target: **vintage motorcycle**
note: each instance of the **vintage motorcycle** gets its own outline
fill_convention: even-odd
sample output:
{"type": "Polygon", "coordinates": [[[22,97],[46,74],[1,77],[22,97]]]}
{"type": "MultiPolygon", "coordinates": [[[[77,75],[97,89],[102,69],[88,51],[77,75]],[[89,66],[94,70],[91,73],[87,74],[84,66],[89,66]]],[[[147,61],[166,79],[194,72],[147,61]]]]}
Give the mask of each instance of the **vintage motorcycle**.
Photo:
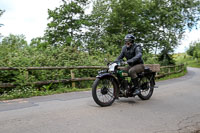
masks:
{"type": "MultiPolygon", "coordinates": [[[[108,63],[108,69],[99,71],[95,81],[94,82],[92,88],[92,95],[95,102],[99,105],[103,107],[112,105],[113,102],[120,97],[134,97],[137,95],[131,94],[130,96],[130,92],[131,88],[134,88],[134,84],[131,82],[131,78],[129,77],[128,73],[123,70],[121,66],[125,66],[124,61],[121,60],[116,62],[108,63]]],[[[141,92],[142,93],[138,94],[139,99],[146,100],[150,99],[153,93],[155,85],[155,76],[156,72],[151,71],[149,68],[145,67],[144,72],[138,74],[139,86],[140,90],[141,88],[141,92]]]]}

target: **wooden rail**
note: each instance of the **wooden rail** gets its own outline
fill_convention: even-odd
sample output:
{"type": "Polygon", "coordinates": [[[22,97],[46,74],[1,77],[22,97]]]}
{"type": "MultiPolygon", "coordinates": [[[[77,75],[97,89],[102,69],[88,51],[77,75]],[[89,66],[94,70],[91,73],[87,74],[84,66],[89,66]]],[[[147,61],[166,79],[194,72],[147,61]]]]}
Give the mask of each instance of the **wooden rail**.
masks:
{"type": "MultiPolygon", "coordinates": [[[[72,87],[75,87],[75,82],[80,81],[89,81],[97,79],[95,77],[81,78],[75,78],[75,74],[73,73],[73,69],[106,69],[109,67],[105,66],[72,66],[70,67],[0,67],[1,72],[2,71],[7,70],[24,70],[28,71],[35,70],[59,70],[63,69],[70,70],[71,75],[71,79],[52,80],[45,81],[41,81],[29,83],[25,84],[28,85],[34,85],[38,86],[51,84],[51,83],[55,84],[60,83],[67,83],[71,82],[72,83],[72,87]]],[[[156,78],[160,78],[170,74],[179,73],[183,71],[184,69],[184,65],[182,64],[183,65],[169,66],[164,66],[160,67],[161,72],[157,73],[156,78]],[[167,70],[167,72],[163,72],[163,70],[167,70]],[[173,71],[170,69],[174,69],[173,71]]],[[[16,87],[17,85],[18,84],[8,83],[0,83],[0,88],[7,88],[16,87]]]]}
{"type": "Polygon", "coordinates": [[[161,71],[157,73],[156,78],[160,78],[173,74],[179,73],[183,71],[184,69],[184,64],[180,64],[182,65],[167,66],[164,66],[160,67],[161,71]],[[162,72],[165,70],[167,70],[167,72],[162,72]],[[173,71],[171,70],[174,69],[173,71]]]}
{"type": "Polygon", "coordinates": [[[106,66],[72,66],[68,67],[0,67],[0,70],[55,70],[68,69],[66,70],[73,69],[105,69],[109,67],[106,66]]]}

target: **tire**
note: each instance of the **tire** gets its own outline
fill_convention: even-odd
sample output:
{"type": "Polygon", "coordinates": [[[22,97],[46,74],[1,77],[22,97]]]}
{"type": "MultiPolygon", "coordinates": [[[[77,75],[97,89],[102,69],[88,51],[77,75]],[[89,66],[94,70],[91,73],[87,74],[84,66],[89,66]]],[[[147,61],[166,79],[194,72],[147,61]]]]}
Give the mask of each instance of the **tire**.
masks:
{"type": "Polygon", "coordinates": [[[112,104],[115,100],[115,96],[117,85],[115,81],[114,82],[113,78],[109,77],[104,77],[102,78],[97,78],[94,82],[92,88],[92,95],[94,100],[99,106],[103,107],[112,105],[112,104]]]}
{"type": "Polygon", "coordinates": [[[154,89],[154,84],[153,80],[151,80],[147,77],[142,77],[140,81],[141,92],[142,93],[138,94],[138,97],[142,100],[149,100],[151,97],[153,93],[154,89]]]}

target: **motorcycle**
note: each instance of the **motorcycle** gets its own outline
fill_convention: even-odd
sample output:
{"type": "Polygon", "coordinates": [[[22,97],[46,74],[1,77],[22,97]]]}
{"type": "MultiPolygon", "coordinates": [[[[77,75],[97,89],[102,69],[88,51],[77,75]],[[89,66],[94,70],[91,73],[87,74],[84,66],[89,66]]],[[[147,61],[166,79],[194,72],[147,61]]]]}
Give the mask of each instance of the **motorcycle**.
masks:
{"type": "Polygon", "coordinates": [[[144,72],[136,74],[138,75],[138,79],[139,87],[141,91],[142,92],[136,95],[132,93],[130,93],[131,89],[134,89],[134,85],[131,81],[131,79],[127,72],[123,70],[122,66],[126,66],[125,65],[124,61],[120,61],[109,63],[108,64],[108,69],[99,71],[95,81],[94,82],[92,88],[92,96],[94,100],[99,106],[103,107],[112,105],[113,102],[120,97],[126,97],[126,98],[130,97],[134,97],[138,95],[138,97],[142,100],[146,100],[150,99],[153,93],[155,85],[155,76],[156,72],[151,71],[148,67],[145,67],[144,72]]]}

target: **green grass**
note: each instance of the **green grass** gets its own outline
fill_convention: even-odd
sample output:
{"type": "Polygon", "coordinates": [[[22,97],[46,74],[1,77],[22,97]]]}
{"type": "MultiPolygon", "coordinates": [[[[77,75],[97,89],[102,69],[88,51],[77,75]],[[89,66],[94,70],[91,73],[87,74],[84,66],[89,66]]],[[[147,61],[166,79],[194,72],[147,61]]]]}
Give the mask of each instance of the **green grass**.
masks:
{"type": "Polygon", "coordinates": [[[156,79],[156,81],[160,81],[165,80],[176,78],[184,76],[186,73],[187,75],[187,68],[186,67],[183,69],[185,70],[180,73],[173,74],[166,76],[162,78],[156,79]]]}
{"type": "Polygon", "coordinates": [[[190,56],[185,53],[180,53],[182,54],[174,54],[174,56],[173,56],[177,64],[184,64],[189,67],[195,67],[200,68],[200,59],[195,59],[191,56],[190,56]]]}
{"type": "Polygon", "coordinates": [[[0,95],[0,101],[3,100],[8,100],[20,98],[27,98],[35,96],[43,96],[56,94],[65,93],[73,92],[82,91],[87,91],[92,89],[90,88],[79,89],[77,88],[60,88],[56,90],[49,90],[43,91],[29,87],[24,88],[26,87],[24,87],[23,92],[22,90],[14,89],[13,90],[8,92],[9,93],[5,93],[2,95],[0,95]]]}

